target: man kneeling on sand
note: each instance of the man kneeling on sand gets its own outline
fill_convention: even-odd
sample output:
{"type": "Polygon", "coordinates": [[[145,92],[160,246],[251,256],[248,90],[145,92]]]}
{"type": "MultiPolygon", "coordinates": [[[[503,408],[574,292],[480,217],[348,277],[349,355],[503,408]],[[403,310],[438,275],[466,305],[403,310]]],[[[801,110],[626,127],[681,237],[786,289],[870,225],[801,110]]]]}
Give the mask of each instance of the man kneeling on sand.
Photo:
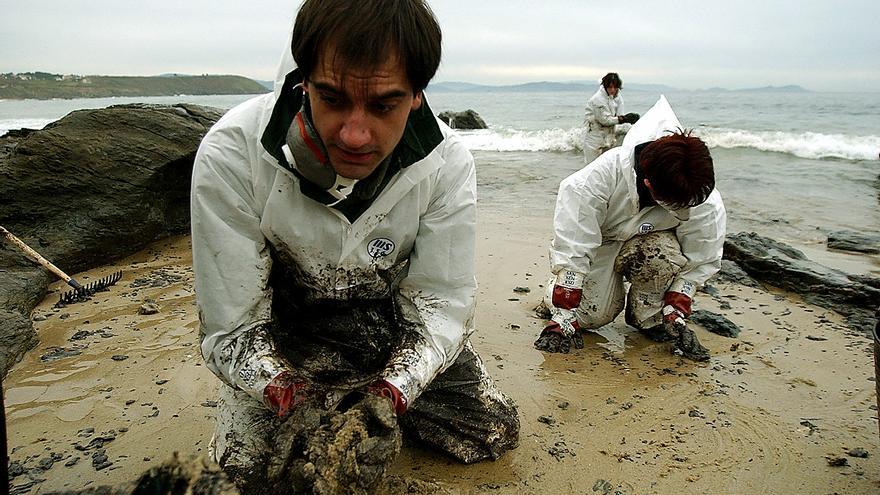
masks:
{"type": "Polygon", "coordinates": [[[720,269],[727,217],[720,194],[716,191],[712,159],[705,143],[684,131],[665,98],[661,97],[657,104],[632,127],[621,147],[606,152],[589,165],[563,180],[558,193],[550,255],[552,277],[543,302],[550,311],[550,318],[534,346],[546,352],[569,352],[572,347],[583,348],[582,332],[608,324],[625,309],[625,321],[655,341],[673,341],[673,352],[700,361],[709,360],[709,354],[686,324],[696,290],[720,269]]]}
{"type": "Polygon", "coordinates": [[[451,130],[434,116],[422,93],[440,63],[441,31],[430,8],[421,0],[306,0],[300,8],[273,92],[250,100],[229,111],[204,138],[195,161],[192,190],[192,241],[202,352],[208,366],[222,380],[213,455],[238,484],[259,492],[267,475],[265,462],[283,422],[303,406],[330,410],[378,395],[396,415],[404,432],[467,463],[496,458],[517,445],[519,424],[514,403],[499,391],[467,339],[474,330],[476,181],[473,157],[451,130]]]}

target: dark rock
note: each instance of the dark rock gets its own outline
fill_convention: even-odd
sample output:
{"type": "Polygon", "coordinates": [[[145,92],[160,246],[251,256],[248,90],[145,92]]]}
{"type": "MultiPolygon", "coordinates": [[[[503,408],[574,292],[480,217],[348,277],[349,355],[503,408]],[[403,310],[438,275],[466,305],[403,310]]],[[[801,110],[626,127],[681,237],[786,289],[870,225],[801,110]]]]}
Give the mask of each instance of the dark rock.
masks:
{"type": "Polygon", "coordinates": [[[759,283],[747,273],[736,263],[723,258],[721,270],[712,280],[719,282],[733,283],[755,288],[761,287],[759,283]]]}
{"type": "Polygon", "coordinates": [[[0,376],[2,376],[30,350],[37,346],[39,340],[30,320],[22,313],[17,311],[11,311],[0,308],[0,376]]]}
{"type": "Polygon", "coordinates": [[[702,287],[701,287],[700,291],[709,295],[715,298],[720,297],[720,292],[717,288],[712,285],[708,284],[706,284],[702,287]]]}
{"type": "Polygon", "coordinates": [[[42,362],[50,362],[69,357],[80,355],[82,352],[81,350],[74,348],[69,349],[62,347],[52,347],[49,352],[43,354],[40,358],[42,362]]]}
{"type": "Polygon", "coordinates": [[[158,304],[152,301],[147,301],[140,306],[138,312],[139,315],[151,315],[156,314],[160,312],[160,308],[158,304]]]}
{"type": "Polygon", "coordinates": [[[688,413],[689,418],[690,417],[701,418],[705,419],[705,416],[700,410],[696,408],[692,408],[688,413]]]}
{"type": "Polygon", "coordinates": [[[87,331],[83,330],[79,330],[67,340],[70,341],[83,340],[92,335],[92,332],[87,331]]]}
{"type": "Polygon", "coordinates": [[[869,456],[868,451],[860,447],[850,449],[847,453],[850,457],[863,458],[868,458],[869,456]]]}
{"type": "Polygon", "coordinates": [[[438,115],[438,118],[454,129],[486,129],[488,128],[484,120],[473,110],[469,109],[462,112],[455,112],[449,111],[443,112],[438,115]]]}
{"type": "Polygon", "coordinates": [[[546,415],[542,415],[538,417],[538,421],[542,423],[544,423],[548,425],[553,425],[557,422],[556,421],[552,416],[546,415]]]}
{"type": "Polygon", "coordinates": [[[105,450],[101,449],[96,451],[92,455],[92,464],[95,470],[98,471],[102,470],[112,465],[112,461],[109,461],[108,457],[105,450]]]}
{"type": "Polygon", "coordinates": [[[91,439],[87,445],[74,444],[74,449],[81,451],[86,451],[92,449],[102,449],[106,443],[108,443],[116,439],[115,434],[110,433],[106,433],[98,437],[91,439]]]}
{"type": "Polygon", "coordinates": [[[800,294],[808,303],[836,311],[846,317],[849,326],[869,334],[874,324],[874,311],[880,304],[880,279],[864,276],[853,276],[811,261],[800,251],[777,241],[751,233],[740,233],[727,236],[724,248],[724,258],[735,262],[748,274],[764,283],[800,294]]]}
{"type": "Polygon", "coordinates": [[[690,315],[689,320],[698,324],[710,332],[726,337],[735,338],[739,336],[740,328],[735,324],[723,316],[706,310],[696,310],[690,315]]]}
{"type": "MultiPolygon", "coordinates": [[[[138,251],[155,240],[189,231],[189,193],[192,162],[202,136],[223,113],[219,110],[187,104],[169,105],[115,105],[104,109],[75,111],[41,130],[9,133],[0,138],[0,223],[32,248],[69,274],[104,265],[138,251]]],[[[35,336],[30,325],[23,329],[14,313],[19,313],[27,320],[31,310],[45,297],[51,276],[8,242],[0,242],[0,364],[0,373],[5,374],[33,344],[35,336]]]]}
{"type": "Polygon", "coordinates": [[[7,473],[10,479],[21,475],[27,472],[27,468],[19,461],[13,461],[9,463],[7,473]]]}
{"type": "Polygon", "coordinates": [[[828,234],[827,243],[827,248],[870,254],[880,254],[880,235],[873,233],[846,231],[836,231],[828,234]]]}

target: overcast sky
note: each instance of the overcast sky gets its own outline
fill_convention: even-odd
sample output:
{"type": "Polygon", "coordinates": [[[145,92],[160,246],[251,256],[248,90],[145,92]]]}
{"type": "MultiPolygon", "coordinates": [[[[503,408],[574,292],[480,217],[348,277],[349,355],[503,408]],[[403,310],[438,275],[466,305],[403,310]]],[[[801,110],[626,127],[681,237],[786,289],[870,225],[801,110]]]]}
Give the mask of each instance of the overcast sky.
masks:
{"type": "MultiPolygon", "coordinates": [[[[880,3],[876,0],[803,1],[761,0],[702,1],[470,0],[429,0],[439,19],[444,33],[443,63],[435,81],[462,81],[490,84],[508,84],[546,80],[555,81],[596,80],[608,71],[617,71],[625,82],[665,84],[682,88],[728,87],[733,88],[794,84],[821,91],[880,91],[880,3]]],[[[82,74],[149,75],[172,72],[238,74],[261,80],[272,80],[299,0],[0,0],[0,72],[39,71],[82,74]]]]}

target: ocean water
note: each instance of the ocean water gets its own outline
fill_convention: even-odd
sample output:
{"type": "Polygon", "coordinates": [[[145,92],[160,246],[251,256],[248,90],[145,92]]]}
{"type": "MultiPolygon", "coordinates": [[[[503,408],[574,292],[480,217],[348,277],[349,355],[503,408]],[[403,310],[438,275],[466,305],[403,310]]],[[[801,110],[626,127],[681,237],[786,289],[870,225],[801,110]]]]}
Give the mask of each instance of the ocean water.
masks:
{"type": "MultiPolygon", "coordinates": [[[[822,249],[828,233],[837,229],[880,234],[880,128],[875,117],[880,114],[880,93],[774,93],[679,91],[664,93],[683,125],[707,142],[715,160],[717,184],[729,213],[728,232],[753,231],[802,248],[822,249]]],[[[428,93],[427,99],[434,111],[475,109],[488,124],[488,130],[459,131],[476,158],[481,208],[514,217],[534,217],[551,222],[558,181],[584,166],[580,148],[584,136],[583,107],[590,94],[574,92],[515,93],[428,93]]],[[[188,102],[229,109],[250,95],[163,97],[0,101],[0,134],[20,127],[39,128],[73,110],[133,102],[164,103],[188,102]]],[[[626,111],[644,113],[658,100],[659,93],[623,90],[626,111]]],[[[880,258],[870,258],[868,271],[880,275],[880,258]]]]}
{"type": "MultiPolygon", "coordinates": [[[[728,232],[756,232],[805,250],[811,258],[824,248],[828,232],[843,230],[880,234],[880,129],[875,120],[880,111],[880,93],[780,93],[679,91],[664,93],[683,125],[708,143],[715,163],[716,183],[728,211],[728,232]]],[[[558,181],[584,166],[580,147],[584,136],[583,109],[589,95],[572,92],[551,93],[429,93],[429,101],[434,111],[476,109],[490,129],[460,132],[476,157],[480,192],[497,212],[520,216],[539,216],[551,222],[558,181]]],[[[658,100],[660,93],[623,91],[626,111],[644,113],[658,100]]],[[[842,261],[837,267],[880,276],[880,257],[864,257],[864,265],[848,268],[842,261]]]]}

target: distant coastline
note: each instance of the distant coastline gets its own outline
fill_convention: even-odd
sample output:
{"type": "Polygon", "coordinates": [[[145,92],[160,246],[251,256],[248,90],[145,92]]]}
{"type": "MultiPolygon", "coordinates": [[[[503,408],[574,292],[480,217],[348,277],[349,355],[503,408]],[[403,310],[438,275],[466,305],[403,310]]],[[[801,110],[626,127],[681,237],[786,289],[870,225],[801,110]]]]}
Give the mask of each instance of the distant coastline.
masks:
{"type": "MultiPolygon", "coordinates": [[[[43,72],[0,73],[0,99],[54,99],[194,95],[216,95],[261,94],[273,89],[273,81],[261,81],[234,75],[211,75],[165,74],[157,76],[117,76],[58,74],[43,72]]],[[[431,92],[458,93],[527,92],[590,92],[595,90],[597,83],[582,81],[561,82],[545,81],[506,85],[490,85],[453,81],[431,82],[427,89],[431,92]]],[[[806,93],[811,91],[798,85],[786,85],[736,89],[730,89],[717,87],[692,90],[702,92],[806,93]]],[[[660,84],[626,83],[626,91],[667,92],[681,90],[671,86],[660,84]]]]}
{"type": "MultiPolygon", "coordinates": [[[[573,82],[556,82],[546,81],[509,85],[486,85],[455,81],[457,82],[436,82],[429,85],[428,90],[432,92],[549,92],[571,91],[586,92],[593,92],[597,87],[599,83],[573,82]]],[[[717,92],[748,92],[801,93],[810,91],[798,85],[787,85],[783,86],[772,86],[738,89],[729,89],[717,87],[693,90],[694,91],[717,92]]],[[[624,86],[627,91],[644,91],[657,92],[682,91],[678,88],[660,84],[650,84],[626,83],[624,86]]]]}
{"type": "Polygon", "coordinates": [[[175,74],[145,77],[135,76],[95,76],[65,75],[40,72],[10,73],[0,74],[0,99],[56,99],[115,97],[164,96],[187,95],[259,94],[267,91],[265,86],[246,77],[231,75],[181,75],[175,74]]]}

